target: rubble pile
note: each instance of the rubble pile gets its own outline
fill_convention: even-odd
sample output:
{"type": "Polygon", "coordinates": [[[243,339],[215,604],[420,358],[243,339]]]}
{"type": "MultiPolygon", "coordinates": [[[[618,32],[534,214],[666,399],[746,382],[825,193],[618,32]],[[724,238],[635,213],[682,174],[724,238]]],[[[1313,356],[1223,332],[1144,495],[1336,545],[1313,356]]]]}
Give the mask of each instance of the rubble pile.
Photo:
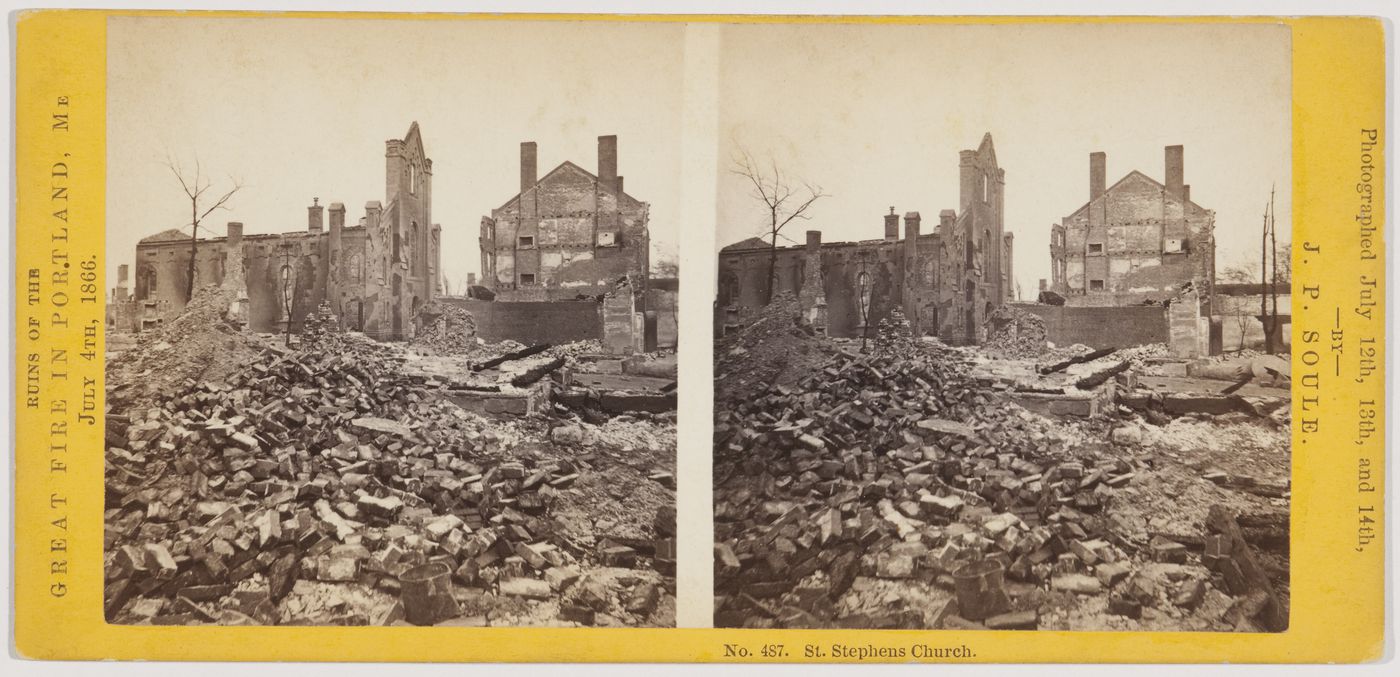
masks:
{"type": "Polygon", "coordinates": [[[549,347],[547,352],[553,357],[565,359],[567,366],[571,369],[582,372],[590,372],[596,369],[591,362],[580,360],[580,356],[597,354],[603,352],[601,341],[594,339],[587,339],[549,347]]]}
{"type": "Polygon", "coordinates": [[[1065,627],[1077,622],[1060,609],[1096,609],[1097,615],[1126,622],[1191,616],[1207,598],[1231,627],[1248,629],[1262,623],[1258,605],[1249,607],[1239,585],[1224,582],[1218,560],[1201,560],[1199,535],[1148,529],[1148,519],[1125,519],[1116,506],[1135,501],[1139,477],[1153,472],[1154,455],[1139,451],[1141,441],[1108,434],[1113,424],[1099,419],[1070,424],[1030,414],[975,383],[965,363],[970,352],[930,342],[903,347],[894,321],[880,343],[894,340],[899,350],[880,349],[865,356],[844,350],[796,383],[752,386],[748,396],[716,410],[715,519],[716,625],[723,627],[979,628],[1022,629],[1065,627]]]}
{"type": "Polygon", "coordinates": [[[899,308],[895,307],[888,316],[880,321],[877,328],[876,350],[886,353],[904,353],[914,349],[915,343],[912,327],[907,318],[899,308]]]}
{"type": "Polygon", "coordinates": [[[314,312],[308,314],[303,322],[303,328],[299,339],[302,350],[322,352],[335,352],[343,349],[346,345],[339,327],[339,320],[334,314],[328,302],[322,301],[314,312]]]}
{"type": "Polygon", "coordinates": [[[219,382],[244,367],[259,349],[246,334],[240,333],[236,318],[237,293],[226,287],[212,285],[196,289],[194,296],[181,314],[154,330],[143,333],[141,341],[116,355],[107,364],[108,384],[118,384],[117,394],[137,404],[146,404],[174,389],[187,387],[197,381],[219,382]]]}
{"type": "Polygon", "coordinates": [[[985,323],[987,340],[981,347],[986,353],[1006,359],[1029,359],[1039,357],[1047,349],[1047,331],[1043,320],[1037,315],[1009,305],[998,305],[988,317],[985,323]]]}
{"type": "Polygon", "coordinates": [[[477,329],[474,316],[468,310],[452,304],[434,301],[424,306],[419,312],[420,326],[411,343],[414,347],[427,350],[435,354],[448,355],[470,354],[477,350],[480,342],[476,338],[477,329]]]}
{"type": "Polygon", "coordinates": [[[810,328],[802,324],[799,305],[795,296],[788,292],[779,292],[768,305],[762,308],[739,330],[727,333],[715,346],[715,395],[717,404],[746,399],[754,392],[774,383],[790,384],[805,376],[827,359],[832,347],[829,342],[818,339],[810,328]]]}
{"type": "Polygon", "coordinates": [[[666,625],[674,615],[674,510],[673,457],[663,447],[626,454],[553,436],[543,419],[510,422],[480,417],[434,395],[424,377],[402,375],[403,353],[355,334],[329,331],[333,320],[316,313],[303,346],[337,341],[337,350],[290,351],[270,342],[251,355],[255,338],[237,336],[242,355],[223,381],[184,379],[168,383],[155,400],[137,400],[125,385],[111,386],[107,419],[106,528],[106,616],[111,622],[167,624],[533,624],[666,625]],[[619,519],[604,520],[577,509],[590,504],[627,505],[633,516],[619,535],[619,519]]]}
{"type": "Polygon", "coordinates": [[[1123,349],[1118,353],[1119,357],[1128,360],[1133,366],[1134,370],[1143,375],[1160,375],[1164,373],[1162,362],[1171,357],[1170,351],[1164,343],[1152,343],[1123,349]]]}

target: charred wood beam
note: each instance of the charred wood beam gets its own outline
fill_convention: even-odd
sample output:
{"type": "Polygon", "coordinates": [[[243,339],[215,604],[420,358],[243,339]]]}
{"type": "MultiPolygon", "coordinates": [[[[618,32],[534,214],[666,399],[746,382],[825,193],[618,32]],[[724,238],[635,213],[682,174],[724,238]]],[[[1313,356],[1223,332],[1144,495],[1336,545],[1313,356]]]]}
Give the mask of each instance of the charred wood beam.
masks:
{"type": "Polygon", "coordinates": [[[523,373],[518,375],[511,379],[510,383],[516,387],[525,387],[533,384],[550,373],[564,366],[566,360],[562,357],[558,357],[550,361],[541,365],[532,368],[523,373]]]}
{"type": "Polygon", "coordinates": [[[1059,372],[1073,365],[1092,361],[1109,355],[1119,350],[1116,348],[1103,348],[1091,352],[1087,354],[1072,358],[1050,365],[1038,368],[1038,372],[1043,375],[1059,372]]]}
{"type": "Polygon", "coordinates": [[[1125,361],[1080,379],[1075,384],[1077,388],[1084,389],[1096,387],[1104,383],[1118,374],[1127,371],[1131,366],[1131,362],[1125,361]]]}
{"type": "Polygon", "coordinates": [[[544,343],[535,346],[531,346],[515,352],[505,354],[500,356],[472,366],[472,371],[478,372],[487,369],[492,368],[509,361],[521,359],[541,353],[550,348],[552,344],[544,343]]]}

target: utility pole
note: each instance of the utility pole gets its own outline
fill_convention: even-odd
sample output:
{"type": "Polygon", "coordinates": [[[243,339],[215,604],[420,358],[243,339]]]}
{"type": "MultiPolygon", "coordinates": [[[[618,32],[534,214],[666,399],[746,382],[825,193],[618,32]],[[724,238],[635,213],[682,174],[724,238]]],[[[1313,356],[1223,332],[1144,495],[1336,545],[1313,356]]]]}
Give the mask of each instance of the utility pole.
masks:
{"type": "Polygon", "coordinates": [[[1271,323],[1268,316],[1268,296],[1266,291],[1268,276],[1269,209],[1267,204],[1263,214],[1263,219],[1261,235],[1261,303],[1260,320],[1264,330],[1265,346],[1266,353],[1273,353],[1271,323]]]}
{"type": "Polygon", "coordinates": [[[1271,185],[1269,212],[1270,251],[1272,263],[1272,274],[1270,280],[1270,295],[1272,304],[1270,333],[1272,343],[1272,335],[1277,333],[1279,325],[1278,304],[1278,280],[1276,230],[1276,215],[1274,209],[1274,186],[1271,185]]]}

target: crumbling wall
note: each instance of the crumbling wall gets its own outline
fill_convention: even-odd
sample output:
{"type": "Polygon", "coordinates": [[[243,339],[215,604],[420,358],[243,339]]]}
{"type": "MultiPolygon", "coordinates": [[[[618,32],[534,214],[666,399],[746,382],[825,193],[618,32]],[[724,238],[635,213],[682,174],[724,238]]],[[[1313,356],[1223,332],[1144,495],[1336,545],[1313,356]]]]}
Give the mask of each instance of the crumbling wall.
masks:
{"type": "Polygon", "coordinates": [[[1037,315],[1044,321],[1047,340],[1059,347],[1081,344],[1094,348],[1118,348],[1168,342],[1169,333],[1165,307],[1158,306],[1096,307],[1056,306],[1033,304],[1014,304],[1014,308],[1037,315]]]}
{"type": "MultiPolygon", "coordinates": [[[[856,243],[837,243],[822,246],[820,251],[821,279],[826,306],[826,332],[829,336],[847,338],[860,337],[867,327],[872,338],[880,321],[902,303],[903,258],[895,242],[876,241],[856,243]]],[[[766,248],[723,252],[720,257],[720,304],[737,306],[743,314],[762,308],[767,298],[767,278],[770,252],[766,248]]],[[[806,272],[806,254],[803,248],[779,248],[776,268],[774,296],[786,293],[799,295],[806,272]]]]}
{"type": "Polygon", "coordinates": [[[1190,201],[1189,186],[1180,186],[1180,164],[1168,160],[1168,171],[1176,171],[1172,189],[1134,170],[1109,189],[1091,186],[1091,200],[1052,230],[1052,289],[1066,298],[1069,305],[1126,305],[1170,299],[1188,282],[1204,287],[1214,276],[1214,213],[1190,201]]]}
{"type": "MultiPolygon", "coordinates": [[[[1188,291],[1175,299],[1168,308],[1168,316],[1170,340],[1169,344],[1172,354],[1178,357],[1195,357],[1207,354],[1207,349],[1202,338],[1203,329],[1198,296],[1194,291],[1188,291]]],[[[1203,330],[1208,332],[1208,327],[1203,330]]]]}
{"type": "MultiPolygon", "coordinates": [[[[260,332],[282,331],[288,321],[283,289],[284,268],[293,280],[290,320],[293,332],[300,330],[304,319],[323,300],[328,300],[346,328],[360,330],[375,338],[400,339],[408,337],[414,310],[434,299],[440,267],[439,226],[431,221],[431,160],[425,156],[417,123],[413,124],[404,138],[386,141],[386,208],[378,201],[367,202],[361,227],[343,228],[344,208],[339,202],[332,205],[332,230],[339,235],[339,243],[323,228],[322,209],[313,199],[306,229],[276,234],[243,235],[243,223],[229,222],[227,237],[200,239],[196,261],[196,285],[222,284],[231,250],[241,253],[246,274],[249,329],[260,332]]],[[[136,249],[135,325],[152,326],[174,318],[185,308],[190,248],[188,237],[176,229],[143,238],[136,249]]]]}
{"type": "Polygon", "coordinates": [[[528,345],[543,343],[559,344],[585,340],[601,340],[603,335],[602,322],[599,304],[594,301],[517,302],[513,301],[486,301],[458,298],[440,298],[441,302],[462,307],[469,311],[475,319],[477,335],[489,343],[511,340],[528,345]]]}
{"type": "Polygon", "coordinates": [[[649,264],[648,205],[622,192],[620,178],[604,180],[567,161],[481,221],[483,282],[507,300],[531,300],[550,295],[535,293],[536,289],[560,289],[573,294],[602,294],[618,279],[625,276],[644,280],[649,264]]]}
{"type": "MultiPolygon", "coordinates": [[[[1010,270],[1013,240],[1004,230],[1004,171],[998,167],[990,135],[985,135],[977,149],[960,152],[960,210],[942,210],[932,233],[924,234],[919,212],[906,212],[904,237],[899,239],[898,216],[892,211],[884,217],[884,239],[820,244],[820,274],[826,307],[826,334],[847,339],[870,333],[898,306],[917,335],[936,335],[960,343],[977,342],[987,316],[1013,294],[1010,270]]],[[[758,237],[724,247],[719,256],[717,304],[720,310],[737,309],[740,316],[760,309],[770,296],[768,275],[772,250],[758,237]]],[[[778,248],[771,297],[789,291],[801,298],[809,257],[801,247],[778,248]]],[[[809,247],[815,234],[819,243],[819,231],[809,231],[809,247]]]]}

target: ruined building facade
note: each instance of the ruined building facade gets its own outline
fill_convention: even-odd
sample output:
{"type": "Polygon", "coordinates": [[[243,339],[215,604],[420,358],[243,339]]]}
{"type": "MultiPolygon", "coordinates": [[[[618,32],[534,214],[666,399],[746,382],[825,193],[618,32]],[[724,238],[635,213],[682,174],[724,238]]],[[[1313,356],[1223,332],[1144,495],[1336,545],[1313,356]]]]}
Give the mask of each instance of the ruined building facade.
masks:
{"type": "MultiPolygon", "coordinates": [[[[250,330],[273,333],[290,327],[297,332],[305,316],[326,300],[345,329],[361,331],[380,340],[410,337],[417,310],[440,293],[440,226],[432,222],[432,161],[426,155],[416,121],[403,138],[386,141],[386,189],[384,201],[368,201],[358,225],[346,225],[346,206],[334,202],[328,210],[313,198],[304,229],[276,234],[245,234],[242,222],[228,222],[225,236],[199,239],[196,250],[196,288],[216,283],[235,288],[250,330]]],[[[156,326],[179,313],[185,306],[191,248],[190,236],[178,230],[169,230],[142,239],[136,248],[135,277],[130,293],[123,265],[110,306],[109,321],[115,331],[138,331],[156,326]]]]}
{"type": "MultiPolygon", "coordinates": [[[[972,343],[982,340],[985,320],[997,306],[1016,299],[1012,271],[1013,235],[1005,231],[1003,215],[1005,172],[998,166],[992,136],[986,134],[977,149],[960,151],[959,210],[942,210],[928,233],[918,211],[904,214],[904,234],[900,238],[900,218],[892,209],[884,218],[884,238],[856,242],[822,243],[820,231],[808,231],[805,247],[778,247],[774,293],[786,291],[796,294],[808,319],[834,337],[875,336],[877,324],[898,306],[917,334],[938,336],[953,343],[972,343]]],[[[768,272],[772,248],[760,238],[752,238],[724,247],[719,255],[718,306],[737,316],[764,305],[769,297],[768,272]]]]}
{"type": "Polygon", "coordinates": [[[617,136],[599,136],[596,175],[567,160],[540,178],[537,173],[537,146],[533,141],[520,144],[520,191],[480,221],[481,284],[495,292],[497,300],[512,301],[562,300],[608,293],[625,277],[636,292],[645,291],[649,264],[648,204],[628,195],[618,171],[617,136]]]}
{"type": "Polygon", "coordinates": [[[1214,212],[1191,201],[1190,186],[1184,183],[1184,147],[1177,145],[1165,147],[1165,185],[1134,170],[1109,187],[1105,187],[1106,157],[1101,151],[1089,155],[1089,200],[1051,229],[1052,278],[1048,288],[1064,297],[1067,305],[1116,306],[1166,302],[1190,287],[1202,300],[1210,298],[1209,289],[1215,270],[1214,212]]]}

